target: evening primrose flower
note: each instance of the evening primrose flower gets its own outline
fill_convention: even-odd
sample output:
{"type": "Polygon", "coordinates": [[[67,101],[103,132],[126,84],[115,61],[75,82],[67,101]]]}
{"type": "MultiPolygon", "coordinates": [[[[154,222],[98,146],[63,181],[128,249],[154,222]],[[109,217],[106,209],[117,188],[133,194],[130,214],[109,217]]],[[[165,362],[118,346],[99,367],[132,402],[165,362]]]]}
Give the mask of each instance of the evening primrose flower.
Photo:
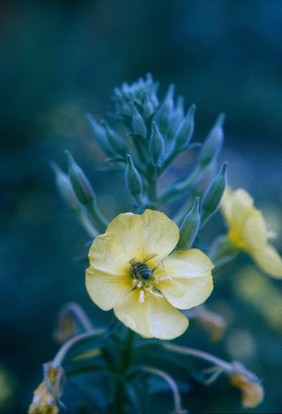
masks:
{"type": "Polygon", "coordinates": [[[98,236],[94,241],[89,252],[90,265],[86,272],[86,287],[89,294],[94,303],[104,310],[114,309],[115,316],[128,327],[144,337],[153,337],[163,339],[172,339],[182,334],[188,328],[188,319],[177,309],[188,309],[201,304],[207,299],[213,289],[213,285],[211,272],[213,265],[209,258],[198,249],[183,250],[173,251],[179,239],[179,230],[176,224],[161,212],[147,210],[142,214],[125,213],[117,216],[109,225],[105,233],[98,236]]]}
{"type": "Polygon", "coordinates": [[[231,243],[239,249],[248,253],[259,267],[265,272],[274,277],[282,278],[282,260],[275,248],[268,243],[268,234],[265,221],[261,211],[254,207],[253,198],[243,189],[238,189],[233,191],[228,187],[224,194],[221,207],[223,216],[229,229],[228,234],[228,238],[231,243]]]}

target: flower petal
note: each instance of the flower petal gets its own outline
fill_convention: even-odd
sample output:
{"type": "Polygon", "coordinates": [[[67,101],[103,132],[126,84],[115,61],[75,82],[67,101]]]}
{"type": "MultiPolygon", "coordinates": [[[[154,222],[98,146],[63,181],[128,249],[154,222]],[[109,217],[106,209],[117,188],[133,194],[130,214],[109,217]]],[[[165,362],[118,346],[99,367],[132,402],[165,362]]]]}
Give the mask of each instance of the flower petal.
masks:
{"type": "Polygon", "coordinates": [[[129,270],[130,264],[122,246],[118,238],[113,234],[106,233],[100,235],[96,237],[91,246],[89,252],[90,267],[97,269],[106,273],[112,274],[123,274],[127,268],[129,270]]]}
{"type": "Polygon", "coordinates": [[[94,240],[89,253],[90,265],[86,271],[86,288],[91,298],[98,306],[104,310],[112,309],[117,303],[124,299],[125,296],[129,294],[132,289],[132,279],[130,273],[130,265],[119,242],[113,234],[104,234],[99,236],[94,240]]]}
{"type": "Polygon", "coordinates": [[[242,223],[251,210],[256,208],[253,207],[253,199],[246,190],[239,188],[233,192],[229,187],[225,191],[224,195],[222,199],[221,206],[222,213],[226,221],[229,226],[235,225],[235,223],[242,223]]]}
{"type": "Polygon", "coordinates": [[[269,244],[267,244],[262,248],[251,253],[252,257],[258,266],[265,272],[273,277],[282,278],[282,260],[279,254],[275,248],[269,244]]]}
{"type": "Polygon", "coordinates": [[[214,267],[214,266],[208,256],[198,249],[192,249],[188,250],[180,250],[173,252],[169,257],[165,258],[155,271],[156,275],[162,275],[169,276],[174,279],[179,278],[183,279],[186,278],[195,278],[200,277],[206,275],[207,271],[209,274],[214,267]]]}
{"type": "Polygon", "coordinates": [[[156,275],[160,281],[159,288],[168,301],[174,306],[180,309],[188,309],[203,303],[212,292],[213,286],[211,271],[214,266],[210,260],[204,253],[197,249],[193,249],[185,251],[176,251],[163,261],[161,265],[156,270],[156,275]]]}
{"type": "Polygon", "coordinates": [[[112,233],[116,235],[123,247],[128,260],[136,259],[138,261],[144,261],[149,255],[156,255],[150,262],[150,266],[154,267],[156,265],[173,250],[177,243],[179,238],[179,230],[176,224],[164,214],[160,212],[151,210],[146,210],[142,215],[138,215],[130,213],[120,214],[109,224],[106,233],[112,233]]]}
{"type": "Polygon", "coordinates": [[[244,242],[248,249],[256,249],[266,244],[267,242],[267,231],[265,221],[262,214],[259,210],[254,210],[246,219],[244,224],[242,228],[242,233],[241,237],[244,241],[244,242]]]}
{"type": "Polygon", "coordinates": [[[170,305],[164,297],[157,297],[150,294],[147,294],[143,302],[140,299],[140,289],[136,289],[126,297],[124,301],[118,304],[114,309],[116,317],[124,323],[128,327],[142,336],[149,338],[153,337],[161,339],[173,339],[184,333],[188,326],[188,319],[180,312],[170,305]]]}
{"type": "Polygon", "coordinates": [[[171,305],[179,309],[189,309],[193,307],[197,306],[203,303],[210,295],[213,289],[213,281],[211,275],[207,273],[207,275],[201,277],[189,279],[175,279],[171,281],[167,281],[163,282],[160,288],[161,291],[171,305]]]}

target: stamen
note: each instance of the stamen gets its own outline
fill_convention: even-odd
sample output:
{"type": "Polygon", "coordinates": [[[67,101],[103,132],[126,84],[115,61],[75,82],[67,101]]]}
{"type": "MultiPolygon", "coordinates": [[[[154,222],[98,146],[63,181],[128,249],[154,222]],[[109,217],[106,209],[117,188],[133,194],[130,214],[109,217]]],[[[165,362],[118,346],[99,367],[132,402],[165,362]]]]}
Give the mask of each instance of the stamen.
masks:
{"type": "Polygon", "coordinates": [[[144,303],[145,295],[145,294],[144,290],[140,290],[139,297],[139,302],[144,303]]]}
{"type": "Polygon", "coordinates": [[[164,298],[163,297],[162,293],[157,291],[153,286],[151,286],[148,288],[147,289],[150,293],[151,294],[156,297],[160,298],[164,298]]]}

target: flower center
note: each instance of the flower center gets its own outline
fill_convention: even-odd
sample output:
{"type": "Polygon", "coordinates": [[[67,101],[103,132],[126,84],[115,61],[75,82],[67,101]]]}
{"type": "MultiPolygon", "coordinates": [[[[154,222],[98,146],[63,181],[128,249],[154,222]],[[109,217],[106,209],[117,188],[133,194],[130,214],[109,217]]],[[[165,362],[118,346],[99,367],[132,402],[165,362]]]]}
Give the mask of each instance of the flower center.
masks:
{"type": "Polygon", "coordinates": [[[150,259],[146,258],[144,262],[140,262],[133,259],[130,262],[131,266],[130,271],[132,277],[133,289],[139,289],[139,302],[143,303],[148,295],[151,295],[159,298],[163,298],[163,294],[161,292],[159,288],[159,283],[163,280],[170,280],[170,276],[160,276],[154,275],[155,268],[151,269],[145,262],[150,259]]]}

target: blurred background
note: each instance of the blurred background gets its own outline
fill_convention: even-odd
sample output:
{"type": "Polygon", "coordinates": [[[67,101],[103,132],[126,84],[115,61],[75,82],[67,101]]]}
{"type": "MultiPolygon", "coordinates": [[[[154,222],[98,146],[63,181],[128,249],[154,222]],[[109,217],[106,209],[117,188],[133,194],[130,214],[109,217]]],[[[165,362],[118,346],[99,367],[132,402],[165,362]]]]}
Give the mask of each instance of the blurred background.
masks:
{"type": "MultiPolygon", "coordinates": [[[[88,239],[58,196],[50,164],[53,160],[66,170],[65,148],[69,150],[91,178],[102,210],[111,219],[118,209],[128,209],[123,193],[123,177],[99,172],[104,159],[94,142],[85,119],[85,112],[91,112],[101,119],[113,108],[112,90],[124,81],[132,82],[149,72],[160,82],[160,97],[164,94],[169,84],[174,82],[177,95],[184,96],[187,108],[192,102],[197,105],[195,141],[204,139],[219,113],[226,113],[225,134],[227,139],[220,159],[229,161],[229,183],[235,187],[244,186],[256,199],[257,206],[263,209],[273,231],[280,233],[275,245],[282,251],[281,235],[282,173],[281,169],[282,109],[282,2],[275,0],[244,1],[240,0],[106,0],[57,0],[41,1],[0,0],[0,80],[1,96],[0,209],[0,413],[25,413],[35,388],[41,380],[42,363],[51,360],[58,348],[52,336],[58,311],[65,302],[76,301],[85,308],[98,327],[109,320],[109,315],[97,310],[88,298],[84,286],[84,264],[77,259],[87,251],[86,243],[88,239]]],[[[241,410],[239,392],[223,380],[207,388],[194,382],[185,400],[191,413],[238,412],[278,413],[282,408],[281,385],[282,353],[282,285],[264,275],[268,294],[260,303],[248,303],[252,295],[244,294],[244,279],[232,273],[223,275],[225,281],[218,281],[218,290],[209,305],[226,316],[229,325],[224,343],[210,345],[205,335],[195,330],[194,334],[203,349],[230,360],[240,358],[262,378],[266,392],[265,402],[254,410],[241,410]],[[276,298],[275,306],[270,306],[273,294],[276,298]]],[[[249,266],[250,259],[243,257],[240,262],[249,266]]],[[[194,346],[192,328],[189,346],[194,346]]],[[[67,395],[65,403],[74,410],[75,402],[69,406],[67,395]]]]}

